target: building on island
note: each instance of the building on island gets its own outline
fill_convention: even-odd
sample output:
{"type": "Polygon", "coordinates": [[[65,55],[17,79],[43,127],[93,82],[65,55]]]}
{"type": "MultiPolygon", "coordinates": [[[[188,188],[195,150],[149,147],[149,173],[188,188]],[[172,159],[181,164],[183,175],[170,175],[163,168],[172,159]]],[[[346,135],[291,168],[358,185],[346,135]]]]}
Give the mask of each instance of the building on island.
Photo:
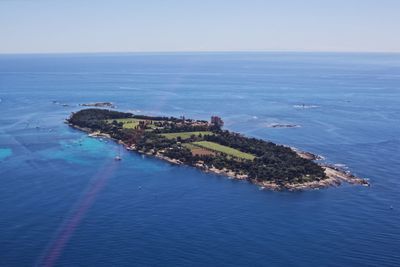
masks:
{"type": "Polygon", "coordinates": [[[211,119],[211,124],[219,128],[222,128],[224,124],[223,120],[218,116],[212,116],[211,119]]]}

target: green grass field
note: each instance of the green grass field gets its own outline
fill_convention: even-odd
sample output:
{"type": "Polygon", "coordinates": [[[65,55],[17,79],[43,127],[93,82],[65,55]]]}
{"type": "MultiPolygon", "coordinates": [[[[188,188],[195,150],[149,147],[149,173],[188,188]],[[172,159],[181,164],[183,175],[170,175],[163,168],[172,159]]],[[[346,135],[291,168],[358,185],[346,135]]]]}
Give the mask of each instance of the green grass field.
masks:
{"type": "Polygon", "coordinates": [[[236,149],[218,144],[213,142],[205,141],[201,141],[199,142],[194,142],[192,143],[193,145],[219,152],[238,158],[252,160],[256,157],[253,155],[248,153],[242,152],[236,149]]]}
{"type": "Polygon", "coordinates": [[[176,138],[180,136],[183,139],[188,139],[193,135],[198,136],[199,134],[206,135],[212,135],[213,133],[209,131],[199,131],[195,132],[189,132],[171,133],[162,134],[160,135],[168,139],[172,139],[176,138]]]}
{"type": "Polygon", "coordinates": [[[192,150],[200,147],[194,145],[191,143],[185,143],[181,145],[183,145],[183,146],[190,150],[192,150]]]}
{"type": "MultiPolygon", "coordinates": [[[[139,121],[146,121],[141,119],[127,118],[123,118],[125,119],[114,119],[118,122],[122,122],[123,124],[123,128],[128,129],[132,129],[136,127],[139,123],[139,121]]],[[[111,123],[115,120],[111,119],[106,121],[109,123],[111,123]]],[[[148,125],[149,127],[153,128],[156,126],[152,125],[148,125]]]]}

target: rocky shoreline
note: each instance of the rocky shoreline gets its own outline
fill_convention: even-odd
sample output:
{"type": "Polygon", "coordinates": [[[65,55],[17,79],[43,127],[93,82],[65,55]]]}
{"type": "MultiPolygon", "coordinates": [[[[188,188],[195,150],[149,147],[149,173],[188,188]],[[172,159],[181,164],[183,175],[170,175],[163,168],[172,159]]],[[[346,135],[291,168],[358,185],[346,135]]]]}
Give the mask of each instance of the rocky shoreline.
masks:
{"type": "MultiPolygon", "coordinates": [[[[325,188],[334,186],[334,188],[344,183],[356,185],[371,186],[367,179],[357,177],[349,172],[330,164],[319,164],[324,170],[327,178],[322,180],[302,183],[290,183],[278,184],[273,182],[251,179],[246,175],[236,173],[231,170],[225,169],[218,169],[212,166],[211,167],[201,163],[196,163],[193,167],[209,173],[220,175],[230,178],[230,179],[245,180],[260,187],[260,189],[279,191],[285,190],[292,191],[299,191],[325,188]]],[[[87,133],[90,137],[111,139],[122,145],[128,150],[154,157],[164,160],[173,164],[184,165],[181,161],[167,157],[159,153],[146,153],[143,151],[137,150],[134,145],[130,146],[119,140],[113,138],[108,134],[102,133],[98,131],[93,131],[88,128],[83,128],[65,121],[68,125],[74,128],[87,133]]],[[[290,148],[297,153],[301,157],[312,160],[320,160],[324,157],[317,155],[315,155],[309,152],[301,151],[292,147],[290,148]]]]}

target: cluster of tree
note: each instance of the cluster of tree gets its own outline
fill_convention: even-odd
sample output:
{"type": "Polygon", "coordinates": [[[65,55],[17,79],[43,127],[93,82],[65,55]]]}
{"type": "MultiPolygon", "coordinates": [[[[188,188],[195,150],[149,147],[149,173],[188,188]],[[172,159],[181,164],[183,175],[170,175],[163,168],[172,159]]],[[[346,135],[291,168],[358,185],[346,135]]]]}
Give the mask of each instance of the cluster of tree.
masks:
{"type": "Polygon", "coordinates": [[[81,127],[85,127],[92,128],[91,126],[95,127],[100,126],[100,122],[104,122],[106,124],[105,120],[113,119],[126,118],[131,118],[134,114],[102,109],[98,109],[92,108],[90,109],[84,109],[72,114],[68,121],[70,123],[81,127]]]}
{"type": "Polygon", "coordinates": [[[246,137],[238,133],[236,133],[225,130],[226,131],[219,131],[217,135],[209,135],[204,137],[206,141],[214,142],[240,150],[244,152],[252,154],[258,157],[260,157],[264,155],[266,151],[273,151],[277,154],[287,155],[288,154],[297,155],[291,149],[283,146],[274,144],[274,143],[259,139],[246,137]]]}
{"type": "Polygon", "coordinates": [[[108,124],[107,120],[121,118],[132,118],[133,114],[99,109],[85,109],[73,114],[68,121],[75,125],[88,128],[110,134],[114,138],[122,141],[128,144],[134,144],[138,150],[155,153],[161,152],[168,157],[179,160],[189,165],[193,165],[200,161],[204,162],[207,166],[213,166],[219,169],[225,168],[242,174],[246,174],[251,179],[273,181],[278,184],[283,184],[287,182],[295,182],[299,183],[309,181],[323,179],[326,177],[322,167],[310,160],[299,157],[292,149],[256,138],[249,138],[237,133],[214,129],[215,135],[204,135],[194,136],[186,140],[165,138],[159,133],[186,132],[212,130],[210,127],[217,127],[214,125],[209,126],[203,125],[194,125],[183,123],[178,120],[171,121],[170,118],[162,117],[141,116],[140,118],[148,120],[155,120],[154,124],[162,127],[149,131],[140,127],[135,129],[124,129],[122,124],[116,121],[108,124]],[[214,155],[195,155],[182,143],[202,140],[209,141],[234,148],[244,152],[252,154],[257,157],[253,160],[247,160],[234,158],[218,152],[214,155]],[[168,121],[161,121],[161,117],[168,121]]]}
{"type": "Polygon", "coordinates": [[[134,143],[136,146],[138,150],[145,151],[145,152],[154,151],[154,152],[170,148],[177,144],[178,143],[174,140],[165,138],[160,135],[153,132],[144,132],[138,140],[134,143]]]}
{"type": "Polygon", "coordinates": [[[184,147],[177,145],[179,144],[174,144],[165,151],[164,155],[170,158],[179,160],[182,162],[183,162],[188,165],[193,165],[195,162],[192,154],[190,150],[184,147]]]}
{"type": "Polygon", "coordinates": [[[207,125],[199,125],[183,124],[171,123],[167,123],[169,124],[165,124],[162,128],[158,128],[154,130],[154,132],[159,134],[164,133],[176,133],[187,132],[206,131],[211,131],[211,127],[210,127],[207,125]]]}
{"type": "Polygon", "coordinates": [[[285,161],[277,159],[280,158],[276,155],[271,158],[266,157],[257,158],[253,161],[249,160],[238,160],[223,154],[216,154],[215,156],[205,155],[192,155],[189,150],[183,147],[176,146],[168,150],[166,154],[169,157],[177,159],[189,165],[193,165],[198,162],[201,161],[208,166],[213,166],[218,169],[228,169],[240,174],[246,174],[250,179],[272,181],[278,184],[283,184],[288,182],[295,183],[300,183],[310,181],[323,179],[325,178],[325,174],[322,168],[317,164],[309,160],[303,159],[299,157],[295,157],[285,161]]]}

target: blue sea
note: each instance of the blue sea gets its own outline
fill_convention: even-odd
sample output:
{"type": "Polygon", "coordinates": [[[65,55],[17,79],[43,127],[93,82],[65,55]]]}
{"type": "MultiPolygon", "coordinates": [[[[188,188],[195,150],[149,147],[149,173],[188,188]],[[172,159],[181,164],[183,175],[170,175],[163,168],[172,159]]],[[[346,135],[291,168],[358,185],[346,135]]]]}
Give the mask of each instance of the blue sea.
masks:
{"type": "Polygon", "coordinates": [[[400,54],[326,53],[124,53],[118,54],[0,55],[0,266],[305,266],[400,266],[400,54]],[[209,119],[211,115],[222,116],[227,129],[282,144],[289,145],[324,156],[327,162],[337,164],[359,176],[371,179],[371,187],[345,185],[335,188],[298,192],[277,192],[261,190],[257,186],[200,171],[189,167],[172,165],[157,159],[121,150],[123,161],[117,162],[113,159],[120,149],[119,145],[109,140],[89,138],[85,133],[70,128],[64,121],[71,113],[80,109],[79,103],[111,101],[121,110],[141,114],[190,117],[197,119],[209,119]],[[297,128],[272,128],[276,124],[296,124],[297,128]]]}

